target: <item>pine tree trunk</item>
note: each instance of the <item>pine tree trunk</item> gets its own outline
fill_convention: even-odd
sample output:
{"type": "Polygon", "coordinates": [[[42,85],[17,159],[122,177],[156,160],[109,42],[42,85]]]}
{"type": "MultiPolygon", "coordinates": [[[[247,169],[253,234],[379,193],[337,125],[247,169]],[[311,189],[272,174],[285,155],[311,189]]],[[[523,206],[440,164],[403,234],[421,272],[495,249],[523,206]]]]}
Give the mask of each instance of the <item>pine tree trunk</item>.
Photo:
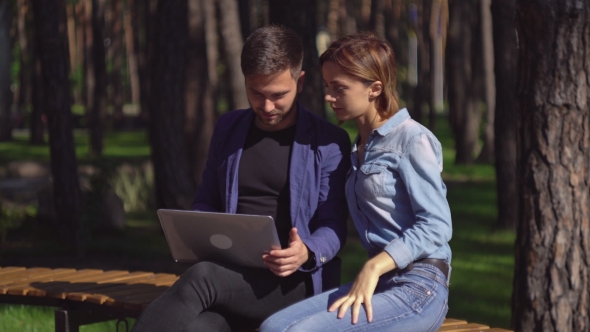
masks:
{"type": "Polygon", "coordinates": [[[152,158],[155,174],[156,202],[159,208],[182,209],[188,208],[192,202],[194,191],[194,181],[190,175],[184,131],[185,113],[185,80],[188,28],[188,1],[171,2],[166,0],[158,1],[154,46],[155,54],[152,69],[152,81],[149,128],[152,151],[152,158]]]}
{"type": "Polygon", "coordinates": [[[41,61],[44,92],[44,101],[43,105],[48,119],[51,166],[56,214],[58,222],[58,233],[62,242],[67,245],[76,247],[79,254],[84,244],[84,240],[79,233],[80,225],[78,220],[81,204],[81,194],[77,171],[77,162],[74,147],[69,76],[69,65],[68,42],[66,32],[66,21],[65,0],[32,0],[37,43],[41,61]]]}
{"type": "Polygon", "coordinates": [[[240,58],[243,42],[240,29],[237,0],[217,0],[220,15],[219,26],[221,36],[223,44],[224,54],[224,61],[227,67],[227,71],[229,80],[229,88],[228,95],[230,103],[230,110],[248,108],[249,104],[244,83],[244,77],[241,70],[240,62],[240,58]]]}
{"type": "Polygon", "coordinates": [[[131,102],[134,106],[138,106],[140,103],[140,86],[138,70],[138,61],[137,57],[138,43],[136,32],[134,28],[134,20],[136,20],[133,13],[135,8],[134,0],[126,0],[126,7],[124,13],[124,27],[125,45],[130,88],[131,90],[131,102]]]}
{"type": "Polygon", "coordinates": [[[43,77],[41,59],[39,48],[36,39],[32,46],[33,53],[32,58],[33,68],[32,85],[31,83],[32,93],[32,101],[31,106],[32,108],[30,122],[30,142],[34,145],[40,145],[44,143],[44,130],[43,115],[44,105],[43,82],[43,77]]]}
{"type": "Polygon", "coordinates": [[[386,38],[385,27],[385,19],[384,15],[385,7],[385,0],[371,0],[371,9],[369,25],[371,30],[376,34],[378,38],[385,39],[386,38]]]}
{"type": "Polygon", "coordinates": [[[16,107],[23,112],[31,102],[31,53],[29,42],[29,38],[27,33],[26,24],[27,15],[29,12],[29,8],[24,0],[17,0],[17,19],[18,41],[20,49],[20,67],[18,91],[15,94],[15,98],[14,103],[16,107]]]}
{"type": "Polygon", "coordinates": [[[486,106],[486,121],[484,131],[484,141],[482,149],[477,159],[478,162],[487,163],[492,163],[494,160],[494,134],[495,108],[495,97],[496,91],[495,87],[494,66],[494,54],[492,24],[492,20],[490,8],[491,0],[481,0],[479,5],[480,9],[481,21],[482,58],[484,73],[484,99],[486,106]]]}
{"type": "Polygon", "coordinates": [[[496,82],[496,114],[494,124],[495,136],[495,161],[498,215],[498,222],[501,227],[515,229],[517,224],[518,212],[517,157],[517,111],[516,104],[516,76],[518,52],[514,22],[515,8],[515,0],[493,0],[491,5],[493,23],[494,55],[494,67],[496,82]]]}
{"type": "Polygon", "coordinates": [[[449,0],[449,6],[450,18],[447,51],[447,73],[449,109],[449,121],[454,135],[456,148],[456,156],[455,163],[460,164],[469,164],[473,162],[473,155],[477,147],[479,134],[479,127],[481,120],[481,113],[479,107],[479,93],[481,84],[477,66],[475,52],[479,51],[476,41],[480,37],[474,34],[477,30],[478,18],[477,2],[470,0],[449,0]]]}
{"type": "Polygon", "coordinates": [[[590,331],[590,325],[590,176],[590,57],[590,4],[585,1],[561,0],[519,0],[516,11],[519,48],[517,99],[520,112],[520,129],[519,148],[521,172],[521,215],[517,230],[513,301],[513,326],[518,331],[590,331]]]}
{"type": "Polygon", "coordinates": [[[111,43],[109,49],[109,57],[112,62],[112,69],[110,73],[110,81],[112,88],[110,93],[112,102],[110,103],[113,107],[113,123],[115,128],[120,128],[123,120],[123,113],[124,95],[121,71],[122,73],[123,51],[123,41],[124,37],[122,27],[122,0],[111,0],[111,12],[110,25],[111,29],[110,34],[111,43]]]}
{"type": "Polygon", "coordinates": [[[412,117],[417,121],[421,123],[425,122],[424,111],[424,105],[429,111],[433,106],[431,100],[431,81],[430,77],[431,73],[431,52],[429,32],[430,24],[430,1],[426,0],[422,0],[416,3],[417,9],[417,21],[416,36],[418,44],[418,84],[415,90],[413,104],[412,117]]]}
{"type": "Polygon", "coordinates": [[[317,26],[316,22],[315,11],[317,4],[314,0],[285,0],[283,1],[273,1],[269,2],[270,22],[276,24],[283,25],[298,33],[302,41],[304,50],[303,70],[305,71],[305,79],[302,93],[299,94],[299,100],[312,112],[321,117],[325,117],[325,113],[323,89],[319,59],[316,43],[317,26]]]}
{"type": "Polygon", "coordinates": [[[0,4],[0,141],[8,141],[12,140],[12,119],[11,115],[12,93],[10,87],[12,81],[11,78],[11,72],[12,52],[10,31],[12,23],[12,13],[11,4],[7,1],[2,1],[0,4]]]}
{"type": "Polygon", "coordinates": [[[106,71],[105,54],[104,37],[105,15],[105,0],[91,0],[91,23],[90,27],[92,36],[90,40],[92,44],[89,51],[89,63],[92,62],[89,66],[89,76],[87,80],[90,88],[89,92],[93,96],[89,100],[88,107],[86,112],[87,116],[90,135],[90,140],[91,156],[96,158],[102,155],[104,131],[104,126],[106,114],[106,71]]]}

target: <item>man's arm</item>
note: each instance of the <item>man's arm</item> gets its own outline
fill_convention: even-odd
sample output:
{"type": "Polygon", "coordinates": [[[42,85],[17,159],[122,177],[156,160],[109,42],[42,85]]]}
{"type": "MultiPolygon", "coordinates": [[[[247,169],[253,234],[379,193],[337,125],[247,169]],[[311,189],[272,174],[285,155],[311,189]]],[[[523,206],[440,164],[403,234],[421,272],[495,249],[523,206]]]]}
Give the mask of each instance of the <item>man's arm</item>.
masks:
{"type": "Polygon", "coordinates": [[[346,235],[346,223],[348,212],[344,190],[347,172],[350,166],[350,146],[347,134],[343,133],[338,141],[339,144],[332,143],[327,151],[327,156],[322,160],[317,210],[314,212],[308,227],[311,234],[304,239],[300,239],[297,228],[293,228],[290,233],[290,240],[288,249],[274,250],[263,256],[265,263],[276,275],[283,276],[289,275],[298,269],[304,271],[312,271],[331,260],[345,243],[346,235]]]}
{"type": "Polygon", "coordinates": [[[348,210],[345,193],[346,178],[350,167],[350,142],[348,134],[343,131],[337,140],[338,144],[334,144],[328,156],[322,163],[319,202],[315,215],[309,226],[311,235],[303,240],[305,244],[313,256],[309,260],[310,266],[300,267],[304,271],[311,271],[332,260],[346,242],[348,210]]]}

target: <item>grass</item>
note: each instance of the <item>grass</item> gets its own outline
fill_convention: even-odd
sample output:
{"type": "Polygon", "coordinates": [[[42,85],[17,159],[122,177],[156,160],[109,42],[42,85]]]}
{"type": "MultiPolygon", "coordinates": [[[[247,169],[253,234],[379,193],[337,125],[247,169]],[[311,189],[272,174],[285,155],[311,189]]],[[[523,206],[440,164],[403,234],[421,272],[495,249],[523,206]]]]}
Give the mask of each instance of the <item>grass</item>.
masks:
{"type": "MultiPolygon", "coordinates": [[[[445,120],[441,118],[434,133],[443,144],[444,166],[443,176],[448,189],[447,197],[451,208],[454,230],[451,246],[453,253],[453,268],[451,281],[448,317],[464,319],[496,327],[508,328],[510,324],[510,302],[514,259],[513,245],[515,237],[514,232],[496,228],[497,221],[494,168],[490,165],[476,165],[460,166],[454,165],[453,141],[445,120]]],[[[92,256],[112,257],[123,254],[133,260],[165,259],[169,254],[164,240],[159,230],[154,211],[147,211],[128,214],[126,230],[122,233],[102,236],[95,239],[88,244],[88,254],[92,256]]],[[[53,331],[53,309],[14,305],[0,305],[0,331],[53,331]]],[[[104,157],[114,162],[149,159],[149,148],[145,131],[110,133],[106,135],[104,157]]],[[[14,160],[49,160],[48,145],[38,147],[29,145],[26,135],[18,135],[12,143],[0,143],[0,167],[14,160]]],[[[352,281],[366,259],[366,254],[352,230],[346,245],[339,254],[343,261],[342,282],[352,281]]],[[[36,231],[39,235],[34,245],[25,241],[16,249],[4,254],[18,257],[60,254],[59,246],[53,239],[43,240],[43,231],[36,231]]],[[[87,136],[78,131],[75,135],[77,155],[81,163],[90,161],[87,136]]],[[[81,331],[115,331],[115,322],[107,322],[82,327],[81,331]]],[[[34,230],[25,228],[10,232],[9,240],[17,242],[34,230]]],[[[353,139],[356,134],[354,123],[344,123],[343,127],[353,139]]]]}

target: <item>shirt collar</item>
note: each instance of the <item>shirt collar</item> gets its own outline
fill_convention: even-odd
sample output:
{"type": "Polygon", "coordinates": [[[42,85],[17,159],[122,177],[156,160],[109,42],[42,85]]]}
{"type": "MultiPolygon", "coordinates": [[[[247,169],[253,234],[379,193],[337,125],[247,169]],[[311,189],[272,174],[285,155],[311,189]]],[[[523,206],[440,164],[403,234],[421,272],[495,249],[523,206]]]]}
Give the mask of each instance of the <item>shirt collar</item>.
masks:
{"type": "Polygon", "coordinates": [[[375,133],[376,131],[379,135],[384,136],[388,134],[390,132],[396,127],[404,121],[410,118],[409,112],[406,108],[402,108],[404,109],[401,109],[397,112],[380,127],[374,130],[375,133]]]}

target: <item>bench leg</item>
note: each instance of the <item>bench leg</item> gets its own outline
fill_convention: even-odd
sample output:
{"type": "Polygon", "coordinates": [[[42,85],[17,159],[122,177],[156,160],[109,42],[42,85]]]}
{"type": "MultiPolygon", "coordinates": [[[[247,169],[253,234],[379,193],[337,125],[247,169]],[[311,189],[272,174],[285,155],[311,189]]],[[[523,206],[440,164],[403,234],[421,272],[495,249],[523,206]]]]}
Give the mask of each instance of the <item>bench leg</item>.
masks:
{"type": "Polygon", "coordinates": [[[54,315],[55,319],[55,332],[79,332],[79,327],[84,325],[112,320],[119,318],[112,315],[101,313],[84,310],[60,309],[56,310],[54,315]]]}
{"type": "Polygon", "coordinates": [[[54,315],[55,319],[55,332],[79,332],[79,326],[75,323],[70,314],[70,311],[66,310],[56,310],[54,315]]]}

